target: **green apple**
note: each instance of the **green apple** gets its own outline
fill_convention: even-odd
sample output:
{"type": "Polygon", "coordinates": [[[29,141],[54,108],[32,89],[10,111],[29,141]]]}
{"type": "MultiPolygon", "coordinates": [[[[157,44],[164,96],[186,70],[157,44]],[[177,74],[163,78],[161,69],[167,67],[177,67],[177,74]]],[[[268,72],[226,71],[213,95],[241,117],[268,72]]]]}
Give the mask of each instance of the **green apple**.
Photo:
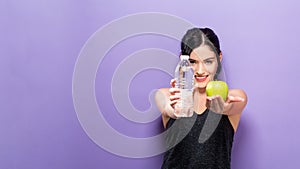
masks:
{"type": "Polygon", "coordinates": [[[225,102],[228,95],[228,84],[227,86],[226,82],[222,81],[211,81],[207,84],[206,91],[207,96],[213,96],[218,95],[222,97],[225,102]]]}

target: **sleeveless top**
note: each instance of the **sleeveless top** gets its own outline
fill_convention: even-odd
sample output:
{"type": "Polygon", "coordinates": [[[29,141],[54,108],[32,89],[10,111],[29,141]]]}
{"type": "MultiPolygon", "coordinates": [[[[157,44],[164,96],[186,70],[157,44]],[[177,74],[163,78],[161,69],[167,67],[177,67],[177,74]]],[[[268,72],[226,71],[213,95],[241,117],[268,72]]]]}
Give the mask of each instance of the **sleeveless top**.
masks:
{"type": "Polygon", "coordinates": [[[194,113],[192,117],[175,119],[170,118],[167,124],[166,139],[166,151],[163,159],[163,163],[161,169],[230,169],[231,156],[231,152],[234,134],[234,130],[229,120],[227,115],[216,114],[207,109],[200,115],[194,113]]]}

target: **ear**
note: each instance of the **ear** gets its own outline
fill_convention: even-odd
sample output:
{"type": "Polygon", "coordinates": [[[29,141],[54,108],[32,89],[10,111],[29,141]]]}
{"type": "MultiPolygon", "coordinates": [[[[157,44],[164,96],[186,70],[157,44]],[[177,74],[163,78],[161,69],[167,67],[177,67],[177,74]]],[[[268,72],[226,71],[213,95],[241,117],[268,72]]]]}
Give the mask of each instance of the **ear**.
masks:
{"type": "Polygon", "coordinates": [[[219,55],[220,61],[221,63],[222,60],[222,53],[221,51],[219,55]]]}

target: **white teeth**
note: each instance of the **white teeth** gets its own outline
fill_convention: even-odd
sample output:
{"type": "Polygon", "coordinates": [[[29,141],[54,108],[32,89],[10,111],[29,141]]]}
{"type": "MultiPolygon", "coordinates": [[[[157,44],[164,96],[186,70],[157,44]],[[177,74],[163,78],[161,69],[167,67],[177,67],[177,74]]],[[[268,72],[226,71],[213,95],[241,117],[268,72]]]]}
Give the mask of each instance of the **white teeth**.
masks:
{"type": "Polygon", "coordinates": [[[195,78],[202,80],[200,79],[205,79],[206,77],[207,76],[203,77],[197,77],[195,78]]]}

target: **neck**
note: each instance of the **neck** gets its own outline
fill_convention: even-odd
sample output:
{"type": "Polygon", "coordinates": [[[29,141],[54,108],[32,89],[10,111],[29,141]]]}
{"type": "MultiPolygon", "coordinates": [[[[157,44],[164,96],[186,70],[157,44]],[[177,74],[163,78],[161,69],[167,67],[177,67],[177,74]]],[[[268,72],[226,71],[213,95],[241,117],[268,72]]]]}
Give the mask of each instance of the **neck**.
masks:
{"type": "Polygon", "coordinates": [[[207,97],[206,93],[206,89],[204,88],[195,88],[194,91],[194,110],[197,114],[201,114],[205,111],[207,107],[206,106],[206,97],[207,97]]]}

